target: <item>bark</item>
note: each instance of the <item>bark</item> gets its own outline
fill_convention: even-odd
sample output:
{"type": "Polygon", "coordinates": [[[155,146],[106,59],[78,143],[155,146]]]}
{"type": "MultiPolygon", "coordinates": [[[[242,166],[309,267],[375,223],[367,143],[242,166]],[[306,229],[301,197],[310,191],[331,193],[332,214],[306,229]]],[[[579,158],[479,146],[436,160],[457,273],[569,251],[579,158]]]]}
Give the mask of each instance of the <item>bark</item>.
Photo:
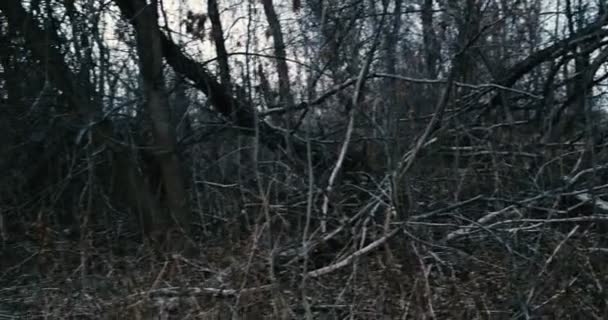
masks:
{"type": "MultiPolygon", "coordinates": [[[[379,110],[375,111],[387,133],[387,135],[381,130],[375,128],[375,132],[374,136],[378,138],[391,138],[399,136],[397,119],[401,118],[402,114],[408,111],[403,108],[398,108],[393,106],[403,106],[404,104],[401,98],[402,94],[399,87],[397,79],[387,79],[384,81],[383,94],[387,99],[387,103],[379,110]]],[[[386,56],[386,60],[385,69],[388,74],[397,74],[399,37],[402,23],[402,0],[395,0],[392,21],[389,31],[385,36],[384,45],[385,45],[384,52],[386,56]]],[[[368,141],[366,144],[366,153],[368,160],[368,164],[378,164],[373,166],[373,170],[380,169],[385,163],[380,159],[386,156],[388,168],[392,168],[393,161],[392,157],[396,157],[401,152],[397,145],[390,153],[387,148],[381,149],[377,141],[376,142],[368,141]]]]}
{"type": "MultiPolygon", "coordinates": [[[[397,51],[400,31],[402,23],[402,17],[401,13],[403,0],[395,0],[395,6],[393,14],[393,23],[391,27],[392,30],[386,35],[385,43],[386,59],[386,72],[390,74],[397,74],[397,51]]],[[[393,84],[391,90],[394,90],[394,85],[395,81],[389,81],[393,84]]]]}
{"type": "MultiPolygon", "coordinates": [[[[264,11],[272,34],[274,47],[275,61],[278,76],[279,88],[280,105],[284,107],[290,108],[294,106],[294,101],[291,93],[289,73],[286,61],[286,51],[280,24],[279,19],[275,11],[272,0],[262,0],[264,11]]],[[[285,132],[284,137],[288,158],[292,155],[293,151],[292,140],[288,131],[290,131],[296,126],[288,115],[285,119],[285,123],[288,130],[285,132]]]]}
{"type": "Polygon", "coordinates": [[[177,227],[183,232],[189,233],[189,209],[187,193],[176,149],[175,128],[172,123],[171,119],[168,95],[165,88],[163,68],[162,42],[158,26],[157,7],[157,1],[153,0],[149,6],[142,0],[132,0],[138,12],[137,16],[132,17],[131,21],[136,31],[136,39],[140,68],[143,79],[143,84],[146,100],[146,109],[150,116],[155,144],[155,152],[156,160],[160,166],[162,182],[167,199],[167,204],[170,211],[171,221],[164,221],[167,219],[157,219],[153,227],[155,231],[164,230],[167,223],[177,227]]]}
{"type": "Polygon", "coordinates": [[[280,22],[274,8],[272,0],[263,0],[264,11],[271,30],[274,44],[274,51],[276,58],[276,65],[279,82],[279,92],[281,100],[281,104],[289,107],[294,105],[293,99],[291,93],[288,68],[286,61],[286,56],[285,45],[281,28],[280,22]]]}
{"type": "Polygon", "coordinates": [[[427,76],[431,79],[435,79],[437,76],[437,65],[439,58],[439,46],[434,29],[433,8],[433,0],[424,0],[421,15],[423,34],[424,53],[427,72],[427,76]]]}
{"type": "Polygon", "coordinates": [[[228,56],[223,36],[223,30],[220,17],[218,6],[216,0],[208,0],[208,12],[210,20],[212,24],[212,37],[215,44],[217,56],[218,56],[219,69],[220,73],[221,84],[227,88],[231,88],[230,71],[228,61],[228,56]]]}
{"type": "Polygon", "coordinates": [[[478,65],[475,58],[470,50],[466,50],[466,46],[477,37],[481,29],[481,18],[482,14],[481,9],[481,1],[475,0],[467,0],[456,5],[457,2],[450,2],[450,3],[458,13],[459,18],[457,27],[458,36],[457,37],[457,52],[462,51],[461,57],[457,61],[456,72],[460,81],[466,83],[474,82],[475,75],[478,74],[478,65]]]}

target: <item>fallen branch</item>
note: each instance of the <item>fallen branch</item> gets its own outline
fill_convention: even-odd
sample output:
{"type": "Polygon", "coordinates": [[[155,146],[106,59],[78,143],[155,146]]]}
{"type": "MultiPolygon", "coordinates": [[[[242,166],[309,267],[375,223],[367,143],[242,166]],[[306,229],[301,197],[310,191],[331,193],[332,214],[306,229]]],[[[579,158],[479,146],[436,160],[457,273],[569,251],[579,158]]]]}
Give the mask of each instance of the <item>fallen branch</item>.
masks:
{"type": "Polygon", "coordinates": [[[581,201],[586,202],[590,202],[597,208],[604,211],[608,211],[608,201],[605,201],[596,197],[595,200],[593,196],[587,193],[582,193],[574,196],[576,198],[581,201]]]}
{"type": "Polygon", "coordinates": [[[257,293],[270,290],[274,286],[270,285],[262,285],[264,286],[240,289],[228,289],[212,288],[190,287],[182,288],[184,287],[169,287],[143,291],[130,295],[129,298],[130,298],[148,295],[153,296],[193,296],[206,294],[210,294],[215,296],[228,297],[235,296],[241,294],[257,293]]]}
{"type": "Polygon", "coordinates": [[[342,268],[352,263],[355,258],[362,256],[370,252],[378,247],[384,243],[390,238],[396,234],[401,229],[395,229],[386,235],[380,238],[359,250],[353,253],[347,257],[331,265],[314,270],[307,273],[308,277],[316,277],[324,275],[332,272],[342,268]]]}

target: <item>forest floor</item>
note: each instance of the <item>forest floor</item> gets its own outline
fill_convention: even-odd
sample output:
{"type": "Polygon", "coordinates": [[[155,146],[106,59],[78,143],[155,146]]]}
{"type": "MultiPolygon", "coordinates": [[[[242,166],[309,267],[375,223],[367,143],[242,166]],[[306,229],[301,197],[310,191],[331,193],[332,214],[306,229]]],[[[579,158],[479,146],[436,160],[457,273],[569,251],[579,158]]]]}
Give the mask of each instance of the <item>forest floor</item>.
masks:
{"type": "MultiPolygon", "coordinates": [[[[548,232],[542,237],[521,237],[521,244],[487,244],[473,239],[461,241],[459,247],[438,245],[399,235],[370,251],[359,255],[341,267],[322,275],[304,277],[304,259],[284,258],[285,247],[266,248],[253,234],[239,240],[200,244],[199,254],[161,254],[133,239],[108,242],[100,235],[91,235],[89,243],[58,237],[41,242],[25,239],[4,245],[0,259],[0,319],[323,319],[606,319],[608,312],[606,287],[608,283],[607,252],[588,250],[597,239],[591,230],[575,233],[548,232]],[[275,256],[271,268],[270,256],[275,256]]],[[[342,253],[315,253],[310,255],[306,264],[306,272],[337,264],[350,254],[346,251],[342,253]]]]}

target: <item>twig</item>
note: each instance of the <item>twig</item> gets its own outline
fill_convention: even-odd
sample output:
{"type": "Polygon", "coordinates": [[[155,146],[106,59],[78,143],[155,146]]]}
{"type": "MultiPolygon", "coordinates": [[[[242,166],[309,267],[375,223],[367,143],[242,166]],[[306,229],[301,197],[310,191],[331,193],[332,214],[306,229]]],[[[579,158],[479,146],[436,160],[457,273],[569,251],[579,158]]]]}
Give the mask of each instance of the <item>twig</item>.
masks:
{"type": "Polygon", "coordinates": [[[427,304],[428,312],[431,319],[437,319],[435,313],[433,305],[433,299],[431,287],[429,280],[430,272],[432,268],[432,265],[426,266],[423,258],[420,254],[416,246],[412,242],[411,246],[414,253],[418,259],[422,273],[424,277],[424,288],[427,304]]]}
{"type": "Polygon", "coordinates": [[[438,102],[436,109],[432,118],[429,122],[424,132],[417,142],[411,154],[406,161],[402,161],[398,166],[396,171],[399,179],[407,173],[412,166],[419,152],[426,144],[427,140],[436,128],[436,126],[440,125],[443,117],[444,110],[448,104],[452,86],[455,75],[455,70],[453,66],[449,73],[448,79],[447,81],[441,97],[438,102]]]}
{"type": "Polygon", "coordinates": [[[474,197],[460,202],[449,206],[445,208],[438,209],[431,212],[414,216],[413,216],[409,219],[412,221],[416,221],[429,218],[433,216],[460,208],[478,200],[482,198],[484,196],[482,195],[478,195],[474,197]]]}
{"type": "MultiPolygon", "coordinates": [[[[494,83],[478,84],[471,84],[459,82],[454,82],[455,86],[473,89],[486,89],[486,88],[503,90],[521,94],[532,98],[538,100],[542,100],[544,97],[537,95],[521,90],[504,86],[499,84],[494,83]]],[[[408,77],[394,74],[380,73],[376,73],[372,76],[391,78],[409,82],[427,84],[447,84],[450,79],[429,79],[408,77]]]]}
{"type": "Polygon", "coordinates": [[[480,218],[476,222],[476,224],[470,224],[466,226],[460,228],[450,233],[446,237],[446,241],[450,241],[460,236],[465,235],[471,233],[471,230],[477,225],[483,224],[488,222],[499,215],[511,210],[515,208],[513,204],[502,209],[497,211],[491,212],[480,218]]]}
{"type": "MultiPolygon", "coordinates": [[[[547,268],[551,263],[556,255],[568,239],[570,239],[579,228],[581,226],[577,225],[568,233],[568,234],[556,247],[553,251],[551,255],[548,257],[539,273],[539,276],[541,276],[546,272],[547,268]]],[[[529,291],[527,299],[527,305],[530,305],[534,296],[535,289],[538,282],[539,278],[536,278],[537,280],[535,284],[533,286],[529,291]]]]}
{"type": "Polygon", "coordinates": [[[362,95],[363,87],[371,65],[379,40],[380,28],[378,28],[375,33],[374,41],[364,65],[359,74],[355,87],[355,91],[352,98],[352,106],[349,112],[349,120],[344,140],[338,158],[329,178],[322,207],[321,232],[326,233],[326,222],[329,204],[329,197],[333,189],[334,184],[338,174],[341,169],[351,140],[354,127],[355,110],[356,110],[362,95]]]}

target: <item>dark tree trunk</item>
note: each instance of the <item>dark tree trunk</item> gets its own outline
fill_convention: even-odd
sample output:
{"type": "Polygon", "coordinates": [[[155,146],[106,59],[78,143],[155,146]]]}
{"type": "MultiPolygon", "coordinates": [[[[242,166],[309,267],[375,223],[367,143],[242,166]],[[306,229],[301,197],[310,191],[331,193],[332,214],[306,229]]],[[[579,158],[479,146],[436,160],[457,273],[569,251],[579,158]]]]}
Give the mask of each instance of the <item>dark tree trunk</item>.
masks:
{"type": "Polygon", "coordinates": [[[142,75],[146,101],[146,109],[151,121],[155,144],[154,153],[156,160],[160,167],[163,188],[165,193],[170,217],[157,217],[152,224],[154,232],[166,232],[170,226],[178,227],[183,233],[189,233],[189,207],[187,193],[176,149],[175,128],[171,119],[168,95],[165,88],[163,72],[163,57],[161,36],[157,21],[157,1],[153,1],[149,6],[145,1],[133,0],[134,5],[138,12],[131,20],[136,32],[137,49],[139,57],[140,70],[142,75]]]}
{"type": "Polygon", "coordinates": [[[276,64],[279,81],[279,92],[281,99],[281,104],[289,106],[293,106],[293,97],[292,99],[290,84],[288,68],[286,61],[286,53],[284,40],[279,19],[275,11],[272,0],[262,0],[265,14],[271,30],[274,44],[274,50],[276,58],[276,64]]]}

